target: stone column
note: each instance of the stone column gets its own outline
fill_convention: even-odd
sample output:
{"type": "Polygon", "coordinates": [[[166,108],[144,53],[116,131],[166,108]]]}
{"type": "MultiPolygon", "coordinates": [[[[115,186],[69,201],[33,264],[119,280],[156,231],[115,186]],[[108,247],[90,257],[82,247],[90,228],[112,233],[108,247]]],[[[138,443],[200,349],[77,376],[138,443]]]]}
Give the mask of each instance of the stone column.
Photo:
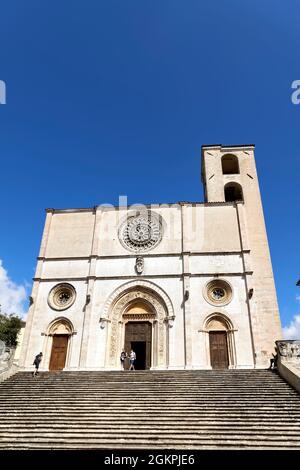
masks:
{"type": "Polygon", "coordinates": [[[193,359],[192,358],[192,320],[191,315],[190,292],[190,276],[191,276],[189,263],[190,253],[189,251],[186,251],[186,247],[188,240],[188,234],[185,233],[185,227],[188,227],[187,220],[188,215],[186,211],[187,207],[181,204],[181,215],[182,257],[182,302],[184,319],[184,368],[192,368],[193,359]]]}

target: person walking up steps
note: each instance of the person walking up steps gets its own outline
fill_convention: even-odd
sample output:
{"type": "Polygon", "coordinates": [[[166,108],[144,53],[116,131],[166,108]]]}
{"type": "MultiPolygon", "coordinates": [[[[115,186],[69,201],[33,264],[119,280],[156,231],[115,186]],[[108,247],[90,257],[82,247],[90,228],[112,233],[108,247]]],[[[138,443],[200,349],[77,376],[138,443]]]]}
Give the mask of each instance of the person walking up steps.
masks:
{"type": "Polygon", "coordinates": [[[35,371],[34,369],[33,376],[34,376],[38,375],[38,371],[40,363],[42,359],[43,354],[42,353],[41,351],[35,358],[33,364],[35,367],[35,371]]]}

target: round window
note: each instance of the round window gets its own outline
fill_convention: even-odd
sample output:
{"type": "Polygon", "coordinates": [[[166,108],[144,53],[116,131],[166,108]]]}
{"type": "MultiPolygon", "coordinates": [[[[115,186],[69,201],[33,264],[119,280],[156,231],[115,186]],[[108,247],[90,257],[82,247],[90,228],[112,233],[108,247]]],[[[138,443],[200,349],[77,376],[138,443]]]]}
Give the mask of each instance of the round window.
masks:
{"type": "Polygon", "coordinates": [[[220,306],[228,304],[232,298],[232,291],[231,287],[228,282],[221,280],[217,279],[209,282],[205,287],[204,292],[204,296],[207,301],[211,304],[216,305],[220,305],[220,306]]]}
{"type": "Polygon", "coordinates": [[[50,307],[56,310],[64,310],[70,307],[75,301],[76,296],[76,292],[73,286],[69,284],[60,284],[56,286],[51,290],[49,294],[48,301],[50,307]]]}

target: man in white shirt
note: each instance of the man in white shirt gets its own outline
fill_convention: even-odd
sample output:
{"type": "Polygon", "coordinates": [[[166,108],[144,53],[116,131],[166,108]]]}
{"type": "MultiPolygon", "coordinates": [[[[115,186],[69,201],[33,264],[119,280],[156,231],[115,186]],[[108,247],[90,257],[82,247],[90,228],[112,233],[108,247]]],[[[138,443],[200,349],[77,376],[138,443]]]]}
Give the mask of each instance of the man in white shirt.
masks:
{"type": "Polygon", "coordinates": [[[134,364],[135,364],[136,357],[136,353],[132,350],[131,349],[129,357],[130,363],[129,371],[130,370],[135,370],[134,364]]]}

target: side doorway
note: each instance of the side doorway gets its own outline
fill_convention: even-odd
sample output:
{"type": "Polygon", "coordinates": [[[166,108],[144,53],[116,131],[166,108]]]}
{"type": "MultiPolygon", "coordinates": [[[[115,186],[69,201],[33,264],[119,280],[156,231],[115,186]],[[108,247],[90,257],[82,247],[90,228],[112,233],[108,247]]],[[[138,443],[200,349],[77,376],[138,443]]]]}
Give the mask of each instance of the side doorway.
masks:
{"type": "Polygon", "coordinates": [[[61,370],[65,367],[68,347],[69,335],[54,335],[53,338],[52,347],[49,366],[49,371],[56,371],[61,370]]]}
{"type": "Polygon", "coordinates": [[[210,356],[211,363],[212,369],[228,369],[229,363],[228,352],[227,335],[226,331],[210,331],[209,334],[210,356]]]}

